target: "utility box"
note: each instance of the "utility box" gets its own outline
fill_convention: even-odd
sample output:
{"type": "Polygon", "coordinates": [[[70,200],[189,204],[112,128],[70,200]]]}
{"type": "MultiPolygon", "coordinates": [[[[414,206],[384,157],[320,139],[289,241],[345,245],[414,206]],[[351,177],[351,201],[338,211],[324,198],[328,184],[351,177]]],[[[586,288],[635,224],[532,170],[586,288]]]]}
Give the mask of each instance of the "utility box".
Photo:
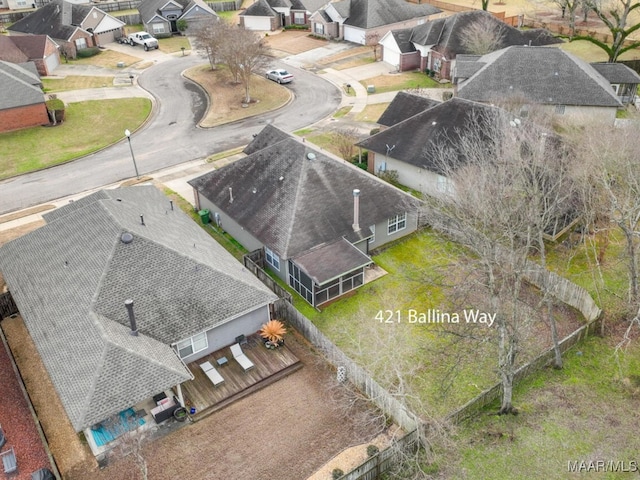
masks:
{"type": "Polygon", "coordinates": [[[203,224],[205,224],[205,225],[210,223],[210,211],[207,209],[203,209],[198,212],[199,215],[203,224]]]}
{"type": "Polygon", "coordinates": [[[368,85],[367,88],[367,93],[375,93],[375,85],[368,85]]]}

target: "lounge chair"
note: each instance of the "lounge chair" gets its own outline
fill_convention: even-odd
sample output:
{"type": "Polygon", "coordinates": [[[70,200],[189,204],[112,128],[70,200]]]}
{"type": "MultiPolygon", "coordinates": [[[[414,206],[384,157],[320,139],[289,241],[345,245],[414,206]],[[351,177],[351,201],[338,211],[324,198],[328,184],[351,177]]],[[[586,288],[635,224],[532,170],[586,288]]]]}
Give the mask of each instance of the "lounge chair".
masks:
{"type": "Polygon", "coordinates": [[[254,367],[254,365],[251,361],[243,352],[240,344],[237,343],[231,346],[231,351],[234,358],[240,365],[244,371],[246,371],[254,367]]]}
{"type": "Polygon", "coordinates": [[[224,382],[224,378],[220,374],[213,366],[209,361],[200,364],[200,367],[210,380],[214,386],[216,386],[224,382]]]}
{"type": "Polygon", "coordinates": [[[13,447],[10,448],[10,449],[0,453],[0,457],[2,457],[2,460],[4,469],[4,473],[11,473],[17,471],[17,459],[13,447]]]}

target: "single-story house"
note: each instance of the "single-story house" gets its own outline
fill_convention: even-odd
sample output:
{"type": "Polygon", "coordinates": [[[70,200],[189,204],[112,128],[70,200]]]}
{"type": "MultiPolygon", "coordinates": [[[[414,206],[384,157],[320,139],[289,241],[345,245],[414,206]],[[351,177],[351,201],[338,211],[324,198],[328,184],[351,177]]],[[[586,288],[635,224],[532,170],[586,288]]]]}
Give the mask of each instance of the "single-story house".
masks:
{"type": "Polygon", "coordinates": [[[573,55],[558,48],[519,46],[513,46],[482,56],[464,55],[458,57],[453,79],[455,96],[482,103],[495,104],[507,101],[523,103],[523,115],[529,105],[538,105],[558,116],[562,116],[576,122],[586,122],[597,121],[613,125],[618,108],[622,108],[622,103],[610,83],[596,68],[573,55]]]}
{"type": "Polygon", "coordinates": [[[194,191],[197,207],[210,210],[214,221],[250,251],[262,250],[268,267],[313,306],[317,306],[363,285],[366,268],[373,263],[369,255],[371,250],[415,231],[418,224],[418,200],[411,196],[350,164],[318,150],[272,126],[266,126],[247,148],[248,156],[231,164],[190,181],[194,191]]]}
{"type": "Polygon", "coordinates": [[[399,71],[418,69],[422,71],[431,70],[441,79],[450,79],[457,54],[471,54],[463,39],[465,31],[476,24],[481,24],[481,28],[487,28],[500,33],[501,40],[497,44],[496,50],[512,45],[527,45],[538,46],[549,45],[562,42],[545,29],[520,30],[504,23],[489,12],[481,10],[456,13],[445,18],[438,18],[409,29],[392,30],[386,33],[380,40],[382,47],[382,60],[397,67],[399,71]]]}
{"type": "Polygon", "coordinates": [[[62,49],[62,54],[75,59],[78,50],[90,47],[103,45],[114,41],[122,35],[125,23],[93,5],[72,3],[65,0],[52,0],[52,1],[11,25],[7,30],[10,36],[27,35],[49,35],[62,49]]]}
{"type": "MultiPolygon", "coordinates": [[[[490,106],[454,97],[414,115],[356,144],[368,150],[368,171],[378,175],[384,172],[395,171],[401,184],[423,193],[435,196],[452,193],[454,187],[446,175],[450,166],[441,165],[437,153],[443,148],[454,148],[465,133],[465,128],[478,128],[477,123],[490,120],[498,109],[490,106]]],[[[403,103],[409,103],[410,99],[404,99],[403,103]]]]}
{"type": "Polygon", "coordinates": [[[326,38],[344,40],[363,45],[375,45],[390,30],[411,28],[415,26],[426,22],[434,15],[439,14],[441,10],[427,3],[420,4],[412,3],[402,0],[341,0],[336,2],[331,2],[311,16],[311,28],[314,34],[326,37],[326,38]]]}
{"type": "Polygon", "coordinates": [[[0,36],[0,60],[6,61],[19,64],[31,61],[35,63],[40,76],[50,76],[60,63],[60,59],[59,46],[47,35],[26,35],[24,36],[0,36]]]}
{"type": "Polygon", "coordinates": [[[35,64],[31,62],[20,65],[0,60],[0,83],[2,87],[0,91],[0,133],[24,128],[49,124],[49,118],[42,89],[42,84],[37,72],[35,64]]]}
{"type": "Polygon", "coordinates": [[[285,26],[294,25],[309,25],[311,16],[327,3],[327,0],[255,0],[239,17],[240,25],[248,30],[273,31],[285,26]]]}
{"type": "Polygon", "coordinates": [[[624,105],[635,104],[637,95],[638,86],[640,83],[640,75],[635,71],[626,65],[621,63],[591,63],[591,66],[603,77],[608,81],[620,101],[624,105]]]}
{"type": "Polygon", "coordinates": [[[153,35],[157,37],[168,37],[175,33],[179,33],[178,24],[179,21],[184,20],[187,24],[187,30],[195,34],[198,29],[210,22],[217,22],[219,19],[218,15],[202,0],[145,0],[137,7],[145,30],[153,35]]]}
{"type": "Polygon", "coordinates": [[[269,306],[277,297],[154,186],[134,186],[100,191],[45,214],[46,225],[0,247],[0,269],[72,425],[79,432],[173,387],[179,401],[184,406],[180,384],[193,378],[186,364],[234,342],[235,336],[253,334],[270,319],[269,306]]]}

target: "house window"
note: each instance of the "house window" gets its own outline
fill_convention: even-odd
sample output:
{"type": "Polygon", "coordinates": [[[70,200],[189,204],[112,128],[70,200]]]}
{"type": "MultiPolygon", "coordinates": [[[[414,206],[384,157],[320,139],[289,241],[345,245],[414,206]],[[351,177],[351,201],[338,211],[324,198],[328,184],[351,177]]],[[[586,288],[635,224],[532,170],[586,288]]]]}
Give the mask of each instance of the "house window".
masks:
{"type": "Polygon", "coordinates": [[[208,343],[206,334],[204,332],[193,336],[188,339],[182,341],[177,344],[177,347],[180,357],[183,358],[198,352],[204,350],[208,347],[208,343]]]}
{"type": "Polygon", "coordinates": [[[152,24],[152,29],[154,34],[160,34],[165,33],[165,25],[162,23],[156,23],[152,24]]]}
{"type": "Polygon", "coordinates": [[[321,23],[314,23],[314,29],[315,33],[320,35],[324,35],[324,25],[321,23]]]}
{"type": "Polygon", "coordinates": [[[19,7],[26,7],[27,5],[27,4],[26,0],[19,0],[16,2],[16,6],[19,7]]]}
{"type": "Polygon", "coordinates": [[[376,243],[375,242],[375,225],[376,224],[370,226],[370,227],[372,234],[372,235],[368,240],[370,244],[376,243]]]}
{"type": "Polygon", "coordinates": [[[555,108],[555,113],[559,115],[564,115],[565,113],[565,105],[556,105],[555,108]]]}
{"type": "Polygon", "coordinates": [[[392,234],[397,232],[406,228],[406,212],[392,217],[388,220],[388,234],[392,234]]]}
{"type": "Polygon", "coordinates": [[[79,38],[75,40],[75,43],[76,47],[78,50],[87,48],[87,45],[86,38],[82,37],[84,38],[79,38]]]}
{"type": "Polygon", "coordinates": [[[438,174],[437,179],[437,191],[441,193],[453,193],[453,187],[452,183],[450,179],[444,176],[438,174]]]}
{"type": "Polygon", "coordinates": [[[298,25],[303,25],[306,23],[305,18],[305,14],[300,12],[294,12],[294,23],[298,25]]]}
{"type": "Polygon", "coordinates": [[[273,251],[266,247],[265,248],[265,257],[268,264],[272,266],[275,270],[280,271],[280,260],[278,255],[273,252],[273,251]]]}

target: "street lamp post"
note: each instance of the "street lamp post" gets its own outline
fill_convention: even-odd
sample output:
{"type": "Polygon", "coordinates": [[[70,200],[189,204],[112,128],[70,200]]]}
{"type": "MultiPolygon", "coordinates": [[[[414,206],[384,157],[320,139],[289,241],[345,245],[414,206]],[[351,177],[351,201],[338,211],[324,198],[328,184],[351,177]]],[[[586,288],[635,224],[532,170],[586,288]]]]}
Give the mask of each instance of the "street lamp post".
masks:
{"type": "Polygon", "coordinates": [[[127,137],[131,154],[136,175],[137,180],[138,179],[140,178],[135,158],[131,143],[131,133],[127,128],[125,131],[125,136],[127,137]]]}

